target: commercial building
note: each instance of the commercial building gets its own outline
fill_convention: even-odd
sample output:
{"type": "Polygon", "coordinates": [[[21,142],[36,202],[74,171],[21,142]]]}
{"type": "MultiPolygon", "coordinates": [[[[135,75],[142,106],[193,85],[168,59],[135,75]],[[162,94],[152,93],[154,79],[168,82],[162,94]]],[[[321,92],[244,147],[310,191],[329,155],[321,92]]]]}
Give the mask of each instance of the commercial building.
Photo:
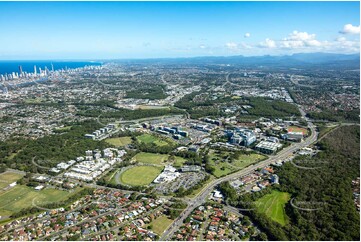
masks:
{"type": "Polygon", "coordinates": [[[182,167],[181,170],[183,172],[199,172],[201,169],[201,167],[196,165],[186,165],[182,167]]]}
{"type": "Polygon", "coordinates": [[[298,142],[302,140],[303,138],[303,133],[301,132],[288,132],[285,136],[287,140],[295,141],[299,141],[298,142]]]}
{"type": "Polygon", "coordinates": [[[180,176],[180,173],[176,171],[177,169],[172,166],[168,165],[167,165],[161,174],[159,174],[153,182],[154,183],[158,184],[161,183],[169,182],[174,180],[180,176]]]}
{"type": "Polygon", "coordinates": [[[276,151],[282,147],[282,144],[278,143],[271,142],[267,141],[261,141],[260,143],[256,145],[256,150],[257,150],[263,153],[268,154],[272,154],[276,152],[276,151]]]}
{"type": "Polygon", "coordinates": [[[251,145],[257,140],[255,132],[251,130],[247,129],[238,129],[238,128],[233,131],[229,131],[231,130],[226,131],[226,135],[229,137],[229,140],[231,144],[235,144],[242,145],[247,147],[251,145]]]}

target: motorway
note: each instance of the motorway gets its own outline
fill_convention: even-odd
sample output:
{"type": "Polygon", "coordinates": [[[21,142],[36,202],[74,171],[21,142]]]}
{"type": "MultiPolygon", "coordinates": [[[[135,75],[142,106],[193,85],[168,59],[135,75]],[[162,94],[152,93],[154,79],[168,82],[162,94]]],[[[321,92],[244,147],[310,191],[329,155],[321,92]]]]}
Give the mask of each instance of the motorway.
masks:
{"type": "Polygon", "coordinates": [[[165,231],[160,239],[162,241],[169,240],[173,233],[179,229],[183,222],[183,220],[187,218],[193,210],[205,202],[207,198],[217,185],[225,181],[227,181],[250,174],[259,168],[262,168],[280,160],[284,160],[290,156],[296,151],[300,149],[308,146],[317,141],[318,134],[314,125],[306,118],[305,113],[299,105],[299,109],[304,120],[306,120],[311,131],[311,135],[301,142],[299,143],[295,143],[287,147],[276,154],[265,160],[234,173],[218,179],[211,182],[204,187],[198,194],[198,195],[191,199],[189,199],[188,206],[172,224],[165,231]]]}

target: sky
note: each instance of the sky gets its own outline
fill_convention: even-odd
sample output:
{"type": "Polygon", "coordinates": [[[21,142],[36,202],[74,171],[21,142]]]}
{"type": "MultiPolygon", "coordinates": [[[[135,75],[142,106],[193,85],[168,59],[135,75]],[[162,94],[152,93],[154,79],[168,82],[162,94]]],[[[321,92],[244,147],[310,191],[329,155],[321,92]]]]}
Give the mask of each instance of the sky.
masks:
{"type": "Polygon", "coordinates": [[[150,58],[208,56],[224,56],[241,55],[248,56],[271,55],[288,55],[294,53],[321,52],[350,54],[360,52],[360,2],[355,2],[0,2],[0,60],[43,59],[105,59],[150,58]]]}

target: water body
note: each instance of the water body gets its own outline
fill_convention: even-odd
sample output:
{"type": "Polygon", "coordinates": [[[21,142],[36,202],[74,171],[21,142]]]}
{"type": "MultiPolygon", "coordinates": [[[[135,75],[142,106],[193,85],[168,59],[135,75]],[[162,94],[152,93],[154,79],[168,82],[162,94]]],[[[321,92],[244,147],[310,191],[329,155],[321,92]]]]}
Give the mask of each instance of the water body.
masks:
{"type": "Polygon", "coordinates": [[[54,70],[67,69],[65,68],[72,69],[92,65],[102,65],[102,63],[100,62],[86,61],[50,61],[52,60],[46,61],[31,61],[25,60],[27,61],[0,61],[0,74],[10,74],[13,72],[18,72],[19,74],[19,66],[23,66],[22,67],[23,72],[33,73],[34,71],[34,65],[36,65],[37,69],[37,73],[39,73],[39,66],[44,71],[46,66],[50,71],[51,69],[51,64],[53,64],[54,70]]]}

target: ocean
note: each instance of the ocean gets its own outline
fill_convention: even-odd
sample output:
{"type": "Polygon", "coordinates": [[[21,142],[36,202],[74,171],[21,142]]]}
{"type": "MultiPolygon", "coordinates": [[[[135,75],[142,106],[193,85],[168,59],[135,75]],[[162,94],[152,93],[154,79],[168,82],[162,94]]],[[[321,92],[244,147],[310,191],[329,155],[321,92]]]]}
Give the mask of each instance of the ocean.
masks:
{"type": "Polygon", "coordinates": [[[33,73],[34,71],[34,65],[36,65],[38,74],[39,72],[39,66],[44,71],[46,66],[50,71],[51,69],[51,64],[53,64],[54,68],[54,70],[64,69],[69,68],[67,69],[72,69],[82,67],[89,65],[102,65],[102,63],[100,62],[86,61],[50,61],[52,60],[46,61],[35,61],[37,60],[32,61],[28,60],[24,61],[17,60],[15,61],[1,61],[0,59],[0,74],[10,74],[13,72],[20,72],[19,70],[19,66],[23,66],[22,67],[23,72],[33,73]]]}

